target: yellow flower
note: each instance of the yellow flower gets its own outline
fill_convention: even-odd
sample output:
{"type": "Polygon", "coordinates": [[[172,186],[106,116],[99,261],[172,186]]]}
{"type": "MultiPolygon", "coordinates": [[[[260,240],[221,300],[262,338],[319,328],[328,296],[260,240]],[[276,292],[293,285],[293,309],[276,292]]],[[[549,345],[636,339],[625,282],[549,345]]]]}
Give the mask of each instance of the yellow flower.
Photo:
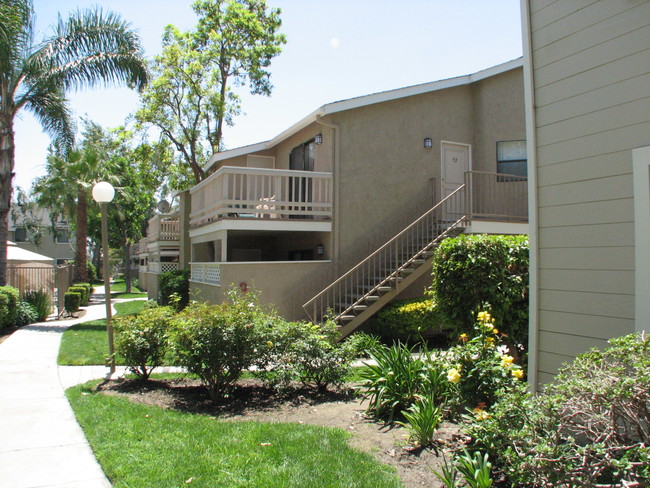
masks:
{"type": "Polygon", "coordinates": [[[488,337],[485,339],[487,344],[488,345],[490,346],[494,344],[495,340],[495,339],[491,337],[488,337]]]}
{"type": "Polygon", "coordinates": [[[494,328],[492,332],[496,335],[497,334],[499,333],[498,329],[494,328]]]}
{"type": "Polygon", "coordinates": [[[524,375],[524,371],[521,369],[516,369],[512,371],[512,375],[516,378],[518,379],[522,379],[524,375]]]}
{"type": "Polygon", "coordinates": [[[490,322],[491,318],[490,314],[488,312],[482,311],[483,312],[479,312],[477,318],[479,322],[481,322],[485,323],[490,322]]]}
{"type": "Polygon", "coordinates": [[[271,341],[267,341],[267,344],[266,344],[268,348],[272,348],[273,347],[273,343],[271,341]]]}
{"type": "Polygon", "coordinates": [[[501,358],[501,366],[504,367],[508,367],[512,365],[514,360],[514,359],[512,356],[506,355],[501,358]]]}
{"type": "Polygon", "coordinates": [[[467,338],[467,334],[466,333],[462,333],[460,336],[460,340],[461,339],[467,338]]]}
{"type": "Polygon", "coordinates": [[[448,381],[452,383],[456,383],[460,381],[461,377],[461,376],[458,370],[454,368],[453,368],[448,371],[447,376],[448,381]]]}
{"type": "Polygon", "coordinates": [[[477,421],[481,421],[489,419],[491,416],[491,415],[483,410],[473,412],[475,413],[475,417],[477,421]]]}

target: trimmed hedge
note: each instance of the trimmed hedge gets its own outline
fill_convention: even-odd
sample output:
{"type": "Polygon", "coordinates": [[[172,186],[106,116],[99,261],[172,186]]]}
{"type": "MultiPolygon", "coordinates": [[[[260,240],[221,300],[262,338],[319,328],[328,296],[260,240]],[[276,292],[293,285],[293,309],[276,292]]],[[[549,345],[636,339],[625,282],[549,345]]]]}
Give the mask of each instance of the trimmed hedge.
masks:
{"type": "Polygon", "coordinates": [[[71,315],[79,310],[81,302],[82,297],[81,293],[72,291],[67,291],[64,296],[64,307],[66,312],[71,315]]]}
{"type": "Polygon", "coordinates": [[[450,325],[459,333],[466,333],[471,331],[478,312],[482,310],[489,311],[494,319],[499,330],[509,336],[508,342],[526,345],[528,336],[528,273],[529,265],[528,236],[474,235],[464,235],[443,241],[436,251],[433,263],[433,280],[432,291],[436,301],[439,313],[448,319],[450,325]]]}
{"type": "Polygon", "coordinates": [[[81,305],[84,306],[88,305],[90,298],[92,290],[92,287],[90,283],[73,283],[71,289],[72,287],[77,288],[79,288],[83,289],[82,301],[81,305]]]}
{"type": "Polygon", "coordinates": [[[13,326],[16,319],[19,300],[20,301],[19,290],[10,286],[2,286],[0,289],[0,328],[9,326],[13,326]]]}

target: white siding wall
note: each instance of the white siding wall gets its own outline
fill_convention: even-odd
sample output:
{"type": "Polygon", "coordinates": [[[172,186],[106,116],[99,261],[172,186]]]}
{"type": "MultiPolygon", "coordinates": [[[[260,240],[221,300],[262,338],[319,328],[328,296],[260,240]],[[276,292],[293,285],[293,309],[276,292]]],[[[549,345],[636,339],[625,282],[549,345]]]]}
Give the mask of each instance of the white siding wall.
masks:
{"type": "Polygon", "coordinates": [[[537,381],[548,381],[560,364],[593,346],[603,346],[607,339],[634,331],[635,282],[634,269],[634,211],[632,165],[632,149],[650,144],[650,0],[528,0],[535,112],[536,164],[538,211],[537,241],[538,263],[537,274],[538,292],[537,381]]]}

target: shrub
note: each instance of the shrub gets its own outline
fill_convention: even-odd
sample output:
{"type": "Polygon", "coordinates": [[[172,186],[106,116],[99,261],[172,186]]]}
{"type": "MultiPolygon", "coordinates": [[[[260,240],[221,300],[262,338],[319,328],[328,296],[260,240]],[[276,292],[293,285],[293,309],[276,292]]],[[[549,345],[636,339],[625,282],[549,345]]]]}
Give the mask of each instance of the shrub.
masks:
{"type": "Polygon", "coordinates": [[[424,396],[417,399],[414,404],[405,411],[401,413],[407,422],[396,422],[408,429],[410,433],[410,440],[423,447],[433,443],[435,433],[442,421],[442,409],[437,405],[438,400],[435,396],[430,394],[429,396],[424,396]]]}
{"type": "Polygon", "coordinates": [[[122,356],[129,368],[135,375],[144,380],[148,379],[154,368],[162,364],[168,347],[168,335],[170,331],[170,327],[174,313],[170,307],[148,308],[136,315],[130,315],[116,318],[114,322],[116,336],[115,341],[116,353],[122,356]]]}
{"type": "Polygon", "coordinates": [[[77,292],[67,291],[64,296],[64,308],[67,313],[71,315],[78,311],[80,307],[82,297],[81,293],[77,292]]]}
{"type": "Polygon", "coordinates": [[[17,308],[19,300],[19,292],[17,289],[10,286],[2,286],[0,289],[0,328],[3,327],[12,326],[16,320],[17,308]]]}
{"type": "Polygon", "coordinates": [[[44,290],[29,290],[31,291],[24,291],[23,300],[32,305],[36,311],[37,315],[37,321],[41,322],[46,320],[52,311],[52,298],[48,292],[44,290]]]}
{"type": "Polygon", "coordinates": [[[512,391],[490,409],[489,414],[469,426],[468,431],[477,446],[484,448],[495,458],[513,483],[535,486],[645,486],[650,478],[650,428],[648,422],[648,411],[650,404],[650,340],[643,336],[630,335],[610,341],[611,347],[603,351],[593,350],[580,356],[571,364],[562,369],[553,383],[540,395],[532,396],[522,391],[512,391]]]}
{"type": "Polygon", "coordinates": [[[353,350],[356,357],[369,358],[369,354],[382,344],[380,339],[378,336],[362,332],[355,332],[355,333],[347,337],[346,341],[353,350]]]}
{"type": "Polygon", "coordinates": [[[501,343],[503,336],[495,326],[495,320],[486,312],[480,312],[474,328],[474,337],[470,337],[464,333],[458,338],[460,343],[449,350],[446,356],[448,380],[456,385],[457,389],[459,402],[467,406],[478,407],[492,404],[503,391],[514,387],[525,376],[521,367],[515,363],[515,357],[505,353],[505,348],[501,343]]]}
{"type": "Polygon", "coordinates": [[[190,269],[179,270],[171,271],[160,274],[159,279],[159,291],[161,304],[165,306],[174,306],[178,312],[189,304],[189,287],[190,269]]]}
{"type": "Polygon", "coordinates": [[[251,366],[257,357],[258,336],[256,332],[256,324],[259,320],[260,311],[256,295],[249,293],[241,297],[236,289],[232,289],[227,292],[232,302],[216,305],[193,303],[174,318],[173,325],[172,346],[179,363],[193,373],[199,376],[208,389],[210,396],[213,400],[218,400],[241,375],[243,371],[251,366]]]}
{"type": "Polygon", "coordinates": [[[18,327],[30,324],[39,321],[36,309],[29,303],[24,301],[19,301],[17,305],[16,318],[15,317],[14,325],[18,327]]]}
{"type": "Polygon", "coordinates": [[[95,266],[92,262],[88,261],[86,267],[87,265],[87,278],[90,283],[94,283],[98,281],[98,277],[97,270],[95,266]]]}
{"type": "Polygon", "coordinates": [[[457,333],[470,332],[478,311],[487,310],[494,316],[503,332],[509,336],[511,342],[515,344],[527,344],[528,324],[528,240],[526,236],[509,236],[463,235],[456,238],[444,240],[436,251],[433,263],[433,279],[432,292],[437,304],[437,310],[446,318],[457,333]]]}
{"type": "Polygon", "coordinates": [[[434,359],[429,353],[425,352],[418,357],[413,354],[414,348],[398,342],[392,346],[380,346],[370,353],[371,363],[365,365],[360,374],[362,380],[360,390],[369,403],[365,413],[377,418],[386,418],[390,421],[424,397],[430,397],[435,399],[435,405],[444,406],[450,397],[452,387],[446,378],[442,362],[434,359]]]}
{"type": "Polygon", "coordinates": [[[266,342],[258,362],[259,370],[257,376],[274,385],[285,386],[292,380],[297,380],[308,386],[314,386],[322,392],[331,384],[340,385],[351,372],[351,362],[355,357],[356,349],[351,341],[339,342],[340,337],[336,323],[315,324],[303,322],[286,322],[276,317],[270,317],[260,331],[266,342]]]}
{"type": "Polygon", "coordinates": [[[87,293],[86,288],[82,286],[81,286],[74,285],[69,287],[67,291],[73,293],[78,293],[80,296],[80,306],[84,306],[88,305],[88,301],[87,303],[86,298],[87,293]]]}
{"type": "Polygon", "coordinates": [[[371,334],[379,336],[385,339],[407,342],[418,341],[424,335],[433,331],[438,332],[446,328],[438,312],[434,302],[430,296],[412,299],[395,301],[385,306],[371,319],[366,331],[371,334]]]}

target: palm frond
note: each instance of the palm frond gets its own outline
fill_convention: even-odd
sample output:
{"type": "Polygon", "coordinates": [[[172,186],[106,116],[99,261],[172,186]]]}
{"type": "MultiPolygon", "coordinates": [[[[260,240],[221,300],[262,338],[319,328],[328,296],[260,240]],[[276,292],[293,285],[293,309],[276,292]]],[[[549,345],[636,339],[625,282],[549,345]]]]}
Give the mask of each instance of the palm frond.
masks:
{"type": "Polygon", "coordinates": [[[130,28],[130,24],[113,12],[104,13],[99,7],[74,13],[65,21],[59,19],[54,35],[44,41],[34,55],[36,64],[49,68],[47,76],[62,83],[65,89],[92,87],[98,84],[107,85],[123,83],[141,90],[145,86],[149,78],[139,37],[135,31],[130,28]]]}
{"type": "Polygon", "coordinates": [[[35,86],[28,90],[27,94],[18,101],[19,106],[23,106],[35,116],[45,130],[52,138],[54,144],[58,150],[64,153],[71,148],[74,142],[76,129],[72,119],[72,114],[67,100],[61,90],[43,83],[37,82],[35,86]]]}
{"type": "Polygon", "coordinates": [[[30,54],[34,35],[34,14],[31,0],[0,0],[0,72],[8,85],[16,84],[16,79],[20,78],[20,73],[23,62],[30,54]]]}

